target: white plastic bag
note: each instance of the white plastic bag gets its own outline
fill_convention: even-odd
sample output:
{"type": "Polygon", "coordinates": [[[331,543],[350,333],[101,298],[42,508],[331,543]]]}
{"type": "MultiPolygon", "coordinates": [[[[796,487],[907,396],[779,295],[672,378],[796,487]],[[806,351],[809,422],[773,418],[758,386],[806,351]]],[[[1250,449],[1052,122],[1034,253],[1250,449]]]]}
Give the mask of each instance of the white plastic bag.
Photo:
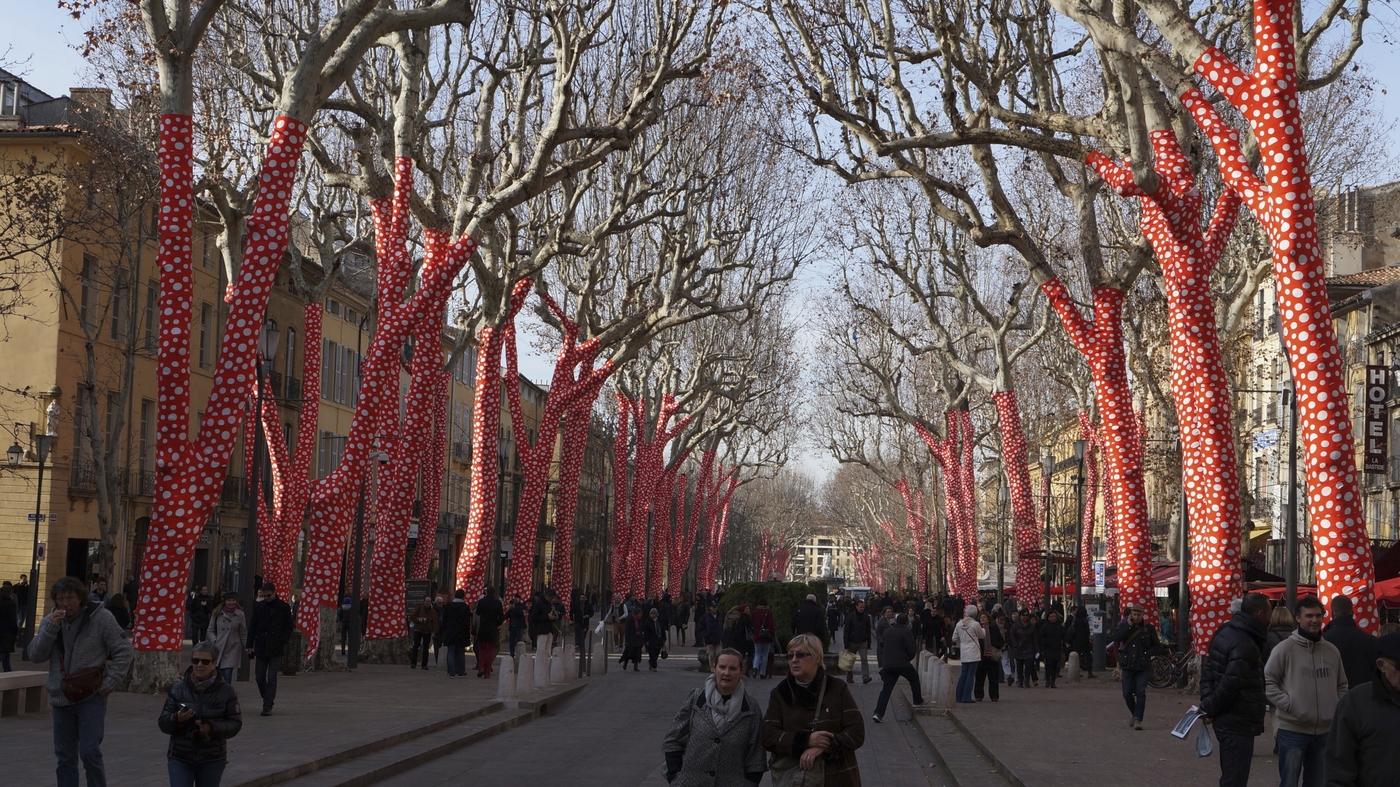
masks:
{"type": "Polygon", "coordinates": [[[1214,745],[1208,724],[1201,724],[1197,733],[1195,745],[1198,757],[1202,758],[1210,756],[1213,753],[1214,745]]]}

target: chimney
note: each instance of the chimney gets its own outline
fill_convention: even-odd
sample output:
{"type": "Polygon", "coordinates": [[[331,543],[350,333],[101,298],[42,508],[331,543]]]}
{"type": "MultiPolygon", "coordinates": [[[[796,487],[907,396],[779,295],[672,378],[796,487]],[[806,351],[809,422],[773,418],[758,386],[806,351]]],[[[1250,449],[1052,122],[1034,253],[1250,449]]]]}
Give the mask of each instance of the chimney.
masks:
{"type": "Polygon", "coordinates": [[[111,90],[107,88],[93,87],[72,87],[69,91],[70,99],[76,104],[85,109],[111,109],[111,90]]]}

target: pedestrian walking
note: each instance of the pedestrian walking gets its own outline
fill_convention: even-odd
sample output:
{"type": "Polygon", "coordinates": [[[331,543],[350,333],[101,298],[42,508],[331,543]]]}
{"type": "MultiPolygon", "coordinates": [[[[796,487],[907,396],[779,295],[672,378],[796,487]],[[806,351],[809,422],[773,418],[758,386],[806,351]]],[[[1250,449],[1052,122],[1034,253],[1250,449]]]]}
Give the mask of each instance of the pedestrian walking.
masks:
{"type": "Polygon", "coordinates": [[[884,664],[883,651],[883,635],[893,623],[896,616],[896,612],[893,605],[884,607],[875,623],[874,632],[876,647],[877,662],[882,665],[884,664]]]}
{"type": "Polygon", "coordinates": [[[1008,639],[1008,643],[1015,666],[1016,685],[1021,688],[1029,688],[1031,679],[1031,665],[1036,655],[1036,628],[1033,623],[1029,610],[1022,609],[1019,614],[1018,619],[1012,624],[1008,639]]]}
{"type": "Polygon", "coordinates": [[[410,615],[411,643],[409,658],[410,669],[420,667],[424,670],[428,669],[428,657],[432,642],[439,629],[439,614],[429,594],[425,593],[410,615]]]}
{"type": "Polygon", "coordinates": [[[956,688],[956,702],[961,703],[972,703],[977,671],[981,660],[981,642],[986,635],[977,619],[978,611],[977,605],[969,604],[964,609],[964,616],[954,628],[953,645],[956,649],[960,666],[960,672],[956,688]]]}
{"type": "Polygon", "coordinates": [[[676,630],[678,646],[685,646],[688,627],[691,619],[692,607],[688,596],[682,595],[681,599],[676,609],[676,613],[673,619],[673,624],[676,630]]]}
{"type": "MultiPolygon", "coordinates": [[[[873,621],[866,610],[866,605],[864,599],[857,599],[845,619],[843,631],[843,642],[845,649],[859,656],[863,673],[862,684],[867,684],[872,681],[868,661],[869,648],[872,638],[873,621]]],[[[848,683],[854,683],[854,664],[847,674],[848,683]]]]}
{"type": "Polygon", "coordinates": [[[227,740],[237,735],[242,725],[240,704],[233,687],[221,679],[216,666],[220,653],[210,642],[196,644],[191,654],[190,664],[182,678],[169,688],[158,721],[159,730],[170,736],[167,752],[168,774],[171,787],[218,787],[227,763],[227,740]]]}
{"type": "Polygon", "coordinates": [[[1094,678],[1093,665],[1094,665],[1092,639],[1087,610],[1081,606],[1076,605],[1071,607],[1072,619],[1068,627],[1069,649],[1080,654],[1080,669],[1086,672],[1089,678],[1094,678]]]}
{"type": "Polygon", "coordinates": [[[584,593],[576,589],[573,595],[570,612],[574,633],[576,653],[583,653],[586,649],[586,638],[590,620],[594,612],[592,603],[584,593]]]}
{"type": "Polygon", "coordinates": [[[439,662],[439,656],[442,645],[442,628],[441,624],[443,611],[447,603],[446,597],[441,593],[437,593],[433,598],[433,607],[437,621],[437,626],[432,638],[433,654],[433,660],[435,668],[439,662]]]}
{"type": "Polygon", "coordinates": [[[723,638],[723,628],[715,605],[710,605],[708,609],[697,624],[697,639],[701,640],[707,652],[707,663],[712,672],[723,638]]]}
{"type": "Polygon", "coordinates": [[[465,649],[471,638],[471,609],[467,603],[465,589],[459,588],[454,591],[452,600],[443,610],[441,624],[444,646],[447,650],[447,673],[449,678],[465,677],[465,649]]]}
{"type": "Polygon", "coordinates": [[[19,631],[19,615],[12,583],[5,581],[0,587],[0,672],[11,672],[11,654],[14,652],[19,631]]]}
{"type": "Polygon", "coordinates": [[[845,683],[827,674],[823,666],[824,654],[822,641],[815,634],[798,634],[787,643],[789,676],[772,688],[763,721],[762,744],[769,753],[773,784],[779,787],[796,783],[799,778],[821,776],[809,780],[827,787],[860,787],[860,777],[856,753],[865,741],[865,728],[860,710],[845,683]]]}
{"type": "Polygon", "coordinates": [[[1250,592],[1242,601],[1240,610],[1215,633],[1202,666],[1200,689],[1200,709],[1214,729],[1219,745],[1221,776],[1220,787],[1245,787],[1248,783],[1255,738],[1262,733],[1265,710],[1264,677],[1261,655],[1270,614],[1270,606],[1266,596],[1250,592]]]}
{"type": "Polygon", "coordinates": [[[923,705],[919,677],[912,663],[918,653],[918,646],[912,632],[909,628],[907,613],[897,615],[894,624],[885,632],[880,673],[882,687],[872,719],[877,723],[881,723],[890,697],[901,676],[910,684],[915,705],[923,705]]]}
{"type": "Polygon", "coordinates": [[[200,585],[197,589],[191,592],[186,602],[186,610],[190,632],[189,637],[194,644],[205,640],[211,617],[216,606],[216,601],[205,585],[200,585]]]}
{"type": "Polygon", "coordinates": [[[478,600],[476,607],[477,628],[474,647],[477,663],[476,670],[479,678],[488,678],[493,675],[495,660],[498,651],[500,627],[505,620],[505,616],[501,602],[494,587],[488,587],[484,596],[478,600]]]}
{"type": "Polygon", "coordinates": [[[761,743],[762,722],[759,703],[747,691],[743,682],[743,655],[735,650],[726,648],[717,656],[715,669],[701,688],[693,690],[675,717],[663,741],[663,752],[666,762],[666,780],[673,787],[708,787],[712,785],[758,785],[767,769],[765,753],[761,743]]]}
{"type": "Polygon", "coordinates": [[[517,643],[525,638],[526,629],[527,613],[521,599],[517,596],[513,596],[506,614],[508,624],[509,654],[515,659],[517,643]]]}
{"type": "MultiPolygon", "coordinates": [[[[623,672],[630,661],[634,667],[634,672],[639,672],[639,668],[642,649],[647,640],[647,627],[643,619],[641,608],[633,608],[624,627],[624,646],[620,662],[623,672]]],[[[710,667],[713,671],[713,661],[710,667]]]]}
{"type": "Polygon", "coordinates": [[[239,604],[238,595],[234,592],[224,592],[222,604],[212,616],[205,639],[215,645],[219,651],[218,669],[225,683],[232,685],[234,681],[234,671],[240,667],[244,657],[247,628],[245,615],[239,604]]]}
{"type": "Polygon", "coordinates": [[[552,605],[543,593],[536,592],[532,598],[529,610],[528,624],[529,648],[548,654],[552,646],[553,623],[557,617],[552,605]],[[540,637],[546,637],[542,644],[540,637]]]}
{"type": "Polygon", "coordinates": [[[130,607],[125,596],[119,592],[109,596],[103,605],[110,612],[123,630],[129,633],[132,625],[132,617],[130,607]]]}
{"type": "Polygon", "coordinates": [[[1127,607],[1127,618],[1121,622],[1114,638],[1118,645],[1117,662],[1121,677],[1123,698],[1130,711],[1129,727],[1141,731],[1146,707],[1148,676],[1152,655],[1160,646],[1155,629],[1146,622],[1143,607],[1130,603],[1127,607]]]}
{"type": "Polygon", "coordinates": [[[999,693],[1001,681],[1001,654],[1006,645],[1005,639],[1001,630],[987,613],[981,613],[978,619],[983,631],[983,637],[980,643],[981,649],[981,657],[978,663],[974,687],[974,701],[981,701],[984,697],[984,686],[987,686],[985,695],[993,702],[999,701],[999,693]]]}
{"type": "Polygon", "coordinates": [[[1330,600],[1331,619],[1324,629],[1323,638],[1339,649],[1349,682],[1359,684],[1364,678],[1351,679],[1352,674],[1368,678],[1374,673],[1377,656],[1377,638],[1359,628],[1355,621],[1352,600],[1343,595],[1337,595],[1330,600]]]}
{"type": "Polygon", "coordinates": [[[759,601],[751,617],[751,625],[754,654],[749,675],[765,679],[769,678],[769,668],[772,644],[776,636],[775,620],[771,610],[765,601],[759,601]]]}
{"type": "Polygon", "coordinates": [[[795,612],[792,630],[796,634],[812,634],[818,637],[824,644],[830,642],[830,633],[826,623],[826,616],[822,607],[818,605],[815,594],[808,594],[795,612]]]}
{"type": "Polygon", "coordinates": [[[695,599],[692,612],[696,630],[695,639],[696,645],[704,645],[703,638],[702,622],[705,616],[710,610],[711,602],[707,595],[703,593],[697,593],[695,599]]]}
{"type": "Polygon", "coordinates": [[[1349,688],[1338,648],[1321,638],[1324,607],[1315,596],[1306,596],[1297,602],[1297,629],[1286,639],[1276,645],[1266,661],[1264,670],[1266,699],[1274,707],[1277,727],[1275,741],[1278,754],[1281,787],[1322,787],[1325,778],[1327,733],[1339,701],[1349,688]]]}
{"type": "Polygon", "coordinates": [[[33,639],[28,646],[26,656],[31,663],[49,662],[47,687],[50,699],[57,782],[62,787],[78,785],[78,763],[81,758],[88,787],[103,787],[106,783],[101,743],[103,738],[108,695],[126,680],[133,658],[131,644],[109,612],[88,599],[86,586],[76,578],[64,577],[54,583],[51,594],[55,607],[40,623],[33,639]]]}
{"type": "Polygon", "coordinates": [[[1037,636],[1037,648],[1045,663],[1046,671],[1047,688],[1055,689],[1068,637],[1065,628],[1059,621],[1059,613],[1053,609],[1048,612],[1046,621],[1040,626],[1037,636]]]}
{"type": "Polygon", "coordinates": [[[1391,787],[1400,771],[1400,634],[1393,633],[1379,638],[1376,644],[1377,657],[1371,671],[1355,678],[1358,683],[1341,698],[1329,729],[1326,747],[1326,773],[1328,787],[1391,787]]]}
{"type": "Polygon", "coordinates": [[[248,643],[248,655],[253,661],[255,681],[262,701],[261,716],[270,716],[276,700],[279,668],[294,627],[294,619],[289,605],[277,596],[275,584],[264,581],[249,624],[248,643]]]}
{"type": "Polygon", "coordinates": [[[649,665],[649,671],[655,672],[657,670],[658,660],[663,645],[665,626],[661,619],[659,608],[652,607],[643,623],[643,630],[649,665]]]}
{"type": "Polygon", "coordinates": [[[18,610],[17,626],[24,629],[28,620],[31,588],[26,574],[20,574],[18,580],[14,586],[14,593],[18,610]]]}

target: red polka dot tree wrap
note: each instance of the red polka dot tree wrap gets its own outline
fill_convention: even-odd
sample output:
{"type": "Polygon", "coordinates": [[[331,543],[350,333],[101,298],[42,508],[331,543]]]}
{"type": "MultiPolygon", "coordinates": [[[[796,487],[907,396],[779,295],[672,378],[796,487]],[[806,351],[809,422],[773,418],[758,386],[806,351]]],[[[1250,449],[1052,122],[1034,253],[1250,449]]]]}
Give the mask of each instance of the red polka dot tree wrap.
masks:
{"type": "Polygon", "coordinates": [[[1254,61],[1251,73],[1245,73],[1220,50],[1208,46],[1193,66],[1244,118],[1258,143],[1262,179],[1250,167],[1235,131],[1221,120],[1212,104],[1194,87],[1184,92],[1181,99],[1213,146],[1225,180],[1269,234],[1282,336],[1296,390],[1300,432],[1306,476],[1308,519],[1312,534],[1319,595],[1326,601],[1341,593],[1354,601],[1356,622],[1363,630],[1374,631],[1379,623],[1374,598],[1374,567],[1363,513],[1343,361],[1332,320],[1325,282],[1325,266],[1317,234],[1317,220],[1301,118],[1293,21],[1294,5],[1278,0],[1256,0],[1254,7],[1254,61]]]}
{"type": "Polygon", "coordinates": [[[1206,227],[1201,225],[1202,195],[1173,131],[1158,130],[1151,133],[1155,170],[1161,184],[1154,194],[1145,194],[1134,184],[1130,167],[1093,152],[1088,161],[1118,193],[1139,199],[1141,232],[1151,245],[1162,269],[1167,298],[1172,390],[1182,437],[1182,475],[1189,513],[1191,618],[1197,652],[1206,653],[1212,634],[1228,619],[1230,602],[1242,594],[1239,482],[1231,417],[1233,410],[1227,373],[1220,348],[1210,281],[1235,223],[1240,200],[1232,190],[1222,194],[1206,227]]]}
{"type": "Polygon", "coordinates": [[[928,556],[926,552],[927,540],[927,526],[923,508],[923,491],[912,492],[906,478],[901,478],[896,484],[896,489],[899,493],[905,508],[907,525],[914,550],[916,564],[915,569],[916,588],[922,593],[928,593],[928,556]]]}
{"type": "Polygon", "coordinates": [[[1083,586],[1094,586],[1095,575],[1092,563],[1096,530],[1096,519],[1095,512],[1099,491],[1098,447],[1097,436],[1088,411],[1080,410],[1078,414],[1079,431],[1081,439],[1085,441],[1084,471],[1085,475],[1083,498],[1084,502],[1080,515],[1081,519],[1080,552],[1084,557],[1081,567],[1080,581],[1083,586]]]}
{"type": "Polygon", "coordinates": [[[945,437],[939,438],[921,424],[915,424],[916,431],[934,456],[942,473],[945,491],[945,502],[953,593],[964,598],[975,598],[977,593],[978,541],[975,525],[975,508],[973,470],[972,466],[973,436],[970,412],[964,409],[956,409],[945,412],[945,437]]]}
{"type": "Polygon", "coordinates": [[[629,398],[621,392],[616,392],[615,397],[617,412],[617,424],[613,448],[613,498],[614,520],[610,578],[612,591],[622,594],[626,592],[626,564],[629,540],[628,495],[629,463],[629,432],[631,405],[629,398]]]}
{"type": "Polygon", "coordinates": [[[1142,450],[1127,375],[1122,336],[1123,291],[1109,286],[1099,286],[1093,289],[1093,320],[1085,320],[1061,281],[1055,277],[1042,284],[1042,289],[1065,329],[1071,342],[1087,360],[1094,383],[1096,403],[1104,421],[1101,437],[1107,474],[1117,508],[1118,576],[1121,603],[1142,605],[1155,625],[1158,616],[1150,570],[1151,554],[1142,461],[1142,450]]]}
{"type": "Polygon", "coordinates": [[[1027,445],[1015,391],[994,392],[992,399],[997,414],[1002,450],[1003,469],[1006,475],[1011,507],[1013,540],[1017,556],[1018,568],[1015,587],[1018,600],[1033,599],[1038,592],[1036,574],[1020,570],[1021,565],[1032,566],[1035,562],[1034,555],[1039,547],[1036,513],[1030,483],[1027,453],[1027,445]]]}
{"type": "Polygon", "coordinates": [[[696,533],[695,526],[695,503],[691,504],[689,513],[686,509],[686,497],[689,484],[687,474],[679,473],[673,488],[673,505],[676,511],[675,525],[670,540],[670,551],[668,559],[668,567],[667,588],[673,598],[679,597],[685,573],[689,565],[694,546],[696,533]]]}
{"type": "Polygon", "coordinates": [[[450,372],[439,369],[437,375],[436,386],[433,393],[434,409],[431,436],[424,455],[421,480],[421,507],[418,536],[410,563],[409,576],[414,579],[427,579],[436,550],[436,532],[440,516],[442,486],[446,462],[449,395],[452,377],[450,372]]]}
{"type": "Polygon", "coordinates": [[[189,358],[193,276],[191,267],[194,201],[192,160],[193,122],[188,115],[162,115],[158,143],[160,190],[156,265],[160,276],[157,376],[156,482],[147,543],[141,564],[140,597],[133,636],[134,648],[144,651],[179,650],[183,637],[185,596],[196,541],[217,501],[254,377],[254,364],[266,306],[287,241],[290,197],[307,129],[300,121],[280,115],[274,119],[264,156],[253,210],[246,222],[244,256],[236,283],[231,287],[229,314],[219,351],[214,383],[197,440],[189,441],[189,358]]]}

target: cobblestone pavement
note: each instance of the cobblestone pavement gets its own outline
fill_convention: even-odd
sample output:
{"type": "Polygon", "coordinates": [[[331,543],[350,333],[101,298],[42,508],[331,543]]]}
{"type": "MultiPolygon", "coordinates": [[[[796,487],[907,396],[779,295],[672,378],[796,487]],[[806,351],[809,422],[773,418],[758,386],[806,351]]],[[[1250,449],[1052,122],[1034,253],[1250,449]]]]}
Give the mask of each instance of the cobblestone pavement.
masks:
{"type": "MultiPolygon", "coordinates": [[[[704,676],[696,670],[695,648],[680,648],[652,674],[643,663],[641,672],[618,672],[615,660],[606,676],[599,676],[561,710],[394,777],[387,784],[408,787],[470,783],[478,785],[568,785],[575,787],[665,787],[661,744],[670,722],[691,689],[702,684],[704,676]]],[[[855,697],[867,714],[867,744],[857,753],[864,784],[877,786],[948,785],[919,731],[911,725],[909,708],[894,704],[881,725],[870,721],[868,715],[877,702],[879,680],[864,686],[857,680],[855,697]]],[[[769,694],[779,679],[746,680],[746,688],[766,707],[769,694]]]]}

